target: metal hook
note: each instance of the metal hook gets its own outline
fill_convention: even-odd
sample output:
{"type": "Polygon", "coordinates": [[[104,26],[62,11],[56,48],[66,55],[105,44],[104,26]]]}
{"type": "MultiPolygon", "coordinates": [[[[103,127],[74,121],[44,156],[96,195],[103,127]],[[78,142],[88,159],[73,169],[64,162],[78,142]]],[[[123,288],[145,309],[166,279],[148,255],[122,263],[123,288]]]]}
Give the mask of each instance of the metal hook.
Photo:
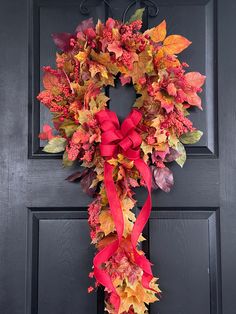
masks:
{"type": "MultiPolygon", "coordinates": [[[[86,5],[87,0],[82,0],[80,3],[80,11],[82,15],[89,15],[90,13],[90,12],[87,6],[86,5]]],[[[106,6],[107,6],[110,11],[111,15],[110,13],[111,17],[113,16],[113,11],[111,5],[110,6],[109,1],[105,0],[102,0],[106,6]]]]}
{"type": "Polygon", "coordinates": [[[160,10],[160,9],[154,1],[150,0],[145,0],[143,1],[146,6],[148,10],[148,15],[151,17],[156,17],[158,14],[160,10]]]}
{"type": "Polygon", "coordinates": [[[80,8],[79,6],[81,14],[84,15],[89,15],[89,10],[87,6],[85,5],[86,1],[87,0],[82,0],[80,3],[80,8]]]}

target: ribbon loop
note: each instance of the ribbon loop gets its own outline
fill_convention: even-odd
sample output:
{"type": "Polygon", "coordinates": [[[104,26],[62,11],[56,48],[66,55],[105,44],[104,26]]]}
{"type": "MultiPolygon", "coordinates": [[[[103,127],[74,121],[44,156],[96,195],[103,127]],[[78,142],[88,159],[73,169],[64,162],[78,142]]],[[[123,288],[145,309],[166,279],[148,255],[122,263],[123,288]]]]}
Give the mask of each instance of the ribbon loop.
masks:
{"type": "Polygon", "coordinates": [[[115,113],[107,109],[97,112],[96,116],[101,126],[103,132],[101,138],[100,150],[103,157],[114,157],[120,151],[128,158],[132,160],[137,158],[137,152],[133,152],[131,151],[139,147],[142,141],[141,137],[135,130],[135,128],[140,121],[142,117],[141,113],[137,110],[133,109],[129,116],[125,119],[120,127],[119,121],[115,113]],[[115,150],[114,145],[118,145],[115,150]],[[106,145],[106,147],[103,146],[106,145]]]}

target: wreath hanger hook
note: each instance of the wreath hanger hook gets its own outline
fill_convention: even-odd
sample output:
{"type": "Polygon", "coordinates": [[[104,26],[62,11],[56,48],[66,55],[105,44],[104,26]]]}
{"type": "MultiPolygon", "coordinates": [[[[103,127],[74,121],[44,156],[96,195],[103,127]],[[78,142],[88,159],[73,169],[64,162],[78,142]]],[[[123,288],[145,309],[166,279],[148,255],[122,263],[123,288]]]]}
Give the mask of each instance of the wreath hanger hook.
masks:
{"type": "MultiPolygon", "coordinates": [[[[80,8],[80,13],[83,15],[89,15],[90,13],[90,11],[87,5],[86,4],[87,0],[82,0],[80,3],[79,10],[80,8]]],[[[108,0],[102,0],[103,2],[107,7],[110,12],[110,16],[113,17],[113,11],[111,6],[108,0]]]]}

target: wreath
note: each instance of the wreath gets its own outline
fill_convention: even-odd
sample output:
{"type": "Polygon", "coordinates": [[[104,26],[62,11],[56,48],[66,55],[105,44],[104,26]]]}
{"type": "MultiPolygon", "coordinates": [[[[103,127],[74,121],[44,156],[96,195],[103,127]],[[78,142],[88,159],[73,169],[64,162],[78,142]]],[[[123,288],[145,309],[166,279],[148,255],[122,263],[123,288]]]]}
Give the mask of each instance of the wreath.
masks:
{"type": "MultiPolygon", "coordinates": [[[[192,122],[187,118],[189,108],[194,107],[201,109],[201,100],[197,93],[201,91],[206,77],[197,72],[186,73],[187,63],[178,61],[177,55],[192,43],[181,35],[170,35],[166,37],[166,21],[141,33],[143,9],[139,9],[126,24],[110,18],[103,24],[99,19],[95,27],[91,18],[83,21],[72,34],[67,33],[53,34],[52,37],[60,52],[56,54],[56,70],[48,66],[44,67],[43,85],[45,89],[36,97],[51,111],[54,128],[46,124],[39,136],[41,140],[49,140],[43,150],[48,153],[63,152],[63,166],[70,166],[78,161],[84,168],[67,178],[71,182],[80,181],[83,191],[95,198],[88,208],[91,241],[96,246],[97,252],[93,261],[93,269],[89,277],[95,277],[95,287],[102,285],[105,289],[106,312],[113,314],[118,313],[141,314],[148,313],[147,305],[158,300],[160,292],[156,278],[152,275],[151,265],[139,245],[144,239],[142,231],[149,217],[151,209],[151,189],[161,189],[168,193],[173,185],[173,174],[166,164],[175,161],[182,167],[186,159],[184,144],[193,144],[201,138],[202,132],[194,128],[192,122]],[[115,86],[115,80],[118,76],[122,85],[132,84],[137,94],[137,98],[129,115],[120,123],[115,112],[108,109],[108,98],[103,89],[108,86],[115,86]],[[137,218],[134,211],[136,202],[134,198],[134,188],[144,186],[149,194],[137,218]]],[[[88,292],[94,291],[94,287],[89,286],[88,292]]]]}

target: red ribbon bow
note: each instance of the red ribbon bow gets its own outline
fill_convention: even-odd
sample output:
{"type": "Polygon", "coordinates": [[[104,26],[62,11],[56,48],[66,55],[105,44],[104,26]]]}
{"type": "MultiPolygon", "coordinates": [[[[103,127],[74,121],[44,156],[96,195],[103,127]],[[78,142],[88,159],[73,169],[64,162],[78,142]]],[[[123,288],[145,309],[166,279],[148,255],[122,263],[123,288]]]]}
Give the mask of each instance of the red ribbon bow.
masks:
{"type": "Polygon", "coordinates": [[[148,191],[148,197],[135,222],[131,235],[131,241],[133,249],[134,258],[137,265],[143,270],[142,283],[145,288],[150,289],[149,284],[153,277],[150,263],[146,257],[137,251],[137,244],[141,233],[150,215],[152,205],[151,200],[151,175],[150,170],[146,163],[140,157],[140,146],[142,142],[141,136],[135,130],[143,115],[137,110],[133,109],[129,115],[120,126],[116,113],[106,109],[97,113],[96,117],[102,130],[100,150],[101,155],[107,159],[104,164],[104,183],[111,212],[116,228],[118,239],[110,244],[96,254],[94,258],[94,274],[97,281],[111,291],[112,302],[118,311],[120,304],[120,299],[110,277],[105,271],[101,269],[101,264],[105,263],[117,250],[122,239],[124,228],[123,214],[120,202],[113,179],[113,168],[115,167],[106,161],[112,158],[116,156],[119,152],[129,159],[134,161],[134,163],[145,183],[148,191]]]}

